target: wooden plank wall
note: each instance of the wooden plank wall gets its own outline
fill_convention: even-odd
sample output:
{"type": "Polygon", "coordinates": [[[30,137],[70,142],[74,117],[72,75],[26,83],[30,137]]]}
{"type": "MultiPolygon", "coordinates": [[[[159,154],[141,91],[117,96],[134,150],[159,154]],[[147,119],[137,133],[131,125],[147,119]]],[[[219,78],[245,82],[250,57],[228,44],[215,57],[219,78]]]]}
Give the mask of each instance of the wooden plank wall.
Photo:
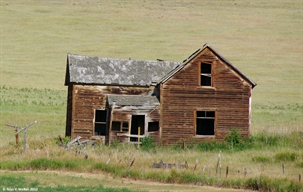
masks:
{"type": "Polygon", "coordinates": [[[65,136],[71,136],[71,128],[72,124],[71,126],[72,116],[72,94],[73,86],[69,85],[68,87],[67,102],[66,119],[66,127],[65,136]]]}
{"type": "MultiPolygon", "coordinates": [[[[148,132],[147,130],[148,126],[148,122],[153,122],[160,121],[160,112],[159,108],[152,108],[154,107],[146,108],[140,108],[132,106],[127,106],[121,107],[117,106],[111,110],[111,120],[110,125],[112,124],[112,121],[115,121],[128,122],[129,127],[127,132],[126,133],[130,134],[131,128],[131,123],[132,115],[145,115],[145,135],[149,135],[154,138],[155,141],[158,142],[160,141],[159,135],[159,131],[152,132],[148,132]]],[[[110,130],[109,137],[110,137],[109,141],[120,140],[117,136],[117,133],[121,133],[122,132],[112,131],[112,130],[111,126],[110,126],[110,130]]]]}
{"type": "Polygon", "coordinates": [[[154,88],[145,87],[117,86],[107,86],[87,85],[71,84],[71,97],[68,97],[71,102],[71,110],[71,115],[70,122],[67,121],[67,124],[71,123],[71,137],[74,138],[80,136],[84,138],[88,138],[93,135],[94,129],[94,113],[96,109],[106,109],[106,95],[109,94],[132,95],[136,95],[145,94],[154,88]]]}
{"type": "Polygon", "coordinates": [[[207,139],[217,139],[222,140],[231,129],[235,127],[238,128],[243,136],[249,136],[250,116],[250,108],[251,86],[208,49],[205,49],[195,58],[180,71],[167,81],[160,86],[161,112],[162,143],[167,144],[179,142],[185,140],[194,140],[201,141],[207,139]],[[216,111],[215,124],[215,136],[207,137],[195,136],[195,110],[212,110],[216,111]],[[213,87],[200,86],[200,62],[212,63],[212,79],[213,87]]]}

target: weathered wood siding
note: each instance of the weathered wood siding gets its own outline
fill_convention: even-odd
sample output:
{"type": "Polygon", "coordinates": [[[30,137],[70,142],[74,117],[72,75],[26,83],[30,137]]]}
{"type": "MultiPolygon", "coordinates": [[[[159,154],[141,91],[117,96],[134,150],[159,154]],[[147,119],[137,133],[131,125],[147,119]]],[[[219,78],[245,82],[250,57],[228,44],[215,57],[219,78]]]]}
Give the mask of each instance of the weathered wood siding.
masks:
{"type": "Polygon", "coordinates": [[[65,136],[71,136],[71,129],[72,113],[72,86],[68,86],[67,101],[66,119],[66,132],[65,136]]]}
{"type": "Polygon", "coordinates": [[[236,73],[227,65],[208,49],[205,49],[191,61],[186,66],[167,81],[160,86],[161,114],[161,124],[162,135],[161,139],[164,144],[174,143],[185,140],[195,140],[199,141],[207,139],[223,139],[230,130],[235,127],[238,128],[243,136],[249,136],[250,118],[250,108],[251,86],[236,73]],[[196,126],[195,110],[210,110],[215,111],[215,136],[195,136],[196,126]],[[212,63],[212,86],[200,86],[200,66],[201,62],[212,63]]]}
{"type": "Polygon", "coordinates": [[[145,94],[154,88],[144,87],[136,87],[128,86],[130,87],[122,86],[103,86],[89,85],[85,85],[69,84],[70,94],[68,99],[71,104],[67,108],[71,110],[70,118],[67,118],[67,125],[70,124],[70,128],[66,128],[71,130],[71,137],[74,138],[80,136],[84,138],[88,138],[94,134],[94,117],[96,109],[107,109],[106,102],[106,95],[109,94],[132,95],[136,95],[145,94]]]}
{"type": "MultiPolygon", "coordinates": [[[[153,137],[156,142],[160,141],[159,135],[159,131],[155,132],[148,132],[148,123],[151,122],[159,122],[160,120],[160,110],[157,108],[149,108],[151,109],[145,108],[139,108],[131,106],[128,106],[120,107],[116,107],[112,108],[111,113],[110,131],[109,135],[110,139],[109,138],[110,143],[115,140],[119,140],[123,142],[125,142],[129,141],[129,138],[122,138],[117,136],[117,133],[121,133],[122,132],[115,131],[112,130],[112,121],[128,122],[128,132],[124,132],[122,133],[126,133],[130,134],[131,129],[131,125],[132,115],[145,115],[145,117],[144,134],[153,137]]],[[[142,131],[140,135],[143,135],[142,131]]]]}

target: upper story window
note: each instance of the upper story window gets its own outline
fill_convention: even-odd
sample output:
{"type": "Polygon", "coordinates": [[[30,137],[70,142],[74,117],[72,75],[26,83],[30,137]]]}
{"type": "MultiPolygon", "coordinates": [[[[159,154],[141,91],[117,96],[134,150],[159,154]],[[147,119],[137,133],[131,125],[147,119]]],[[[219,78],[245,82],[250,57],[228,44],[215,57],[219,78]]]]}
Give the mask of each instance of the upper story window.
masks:
{"type": "Polygon", "coordinates": [[[207,63],[201,63],[200,72],[201,77],[200,78],[200,85],[203,86],[212,86],[212,69],[211,64],[207,63]]]}

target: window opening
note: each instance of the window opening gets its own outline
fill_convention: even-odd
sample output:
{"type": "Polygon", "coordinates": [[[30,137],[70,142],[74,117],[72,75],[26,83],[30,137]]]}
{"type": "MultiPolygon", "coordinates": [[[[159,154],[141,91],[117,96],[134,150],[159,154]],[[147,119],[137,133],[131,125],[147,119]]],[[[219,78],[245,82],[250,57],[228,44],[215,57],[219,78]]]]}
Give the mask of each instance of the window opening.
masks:
{"type": "Polygon", "coordinates": [[[200,70],[201,74],[200,85],[203,86],[211,86],[212,79],[211,64],[205,63],[201,63],[201,68],[200,70]]]}
{"type": "Polygon", "coordinates": [[[129,130],[128,126],[128,122],[123,122],[122,127],[122,131],[124,132],[128,132],[128,128],[129,130]]]}
{"type": "Polygon", "coordinates": [[[152,132],[159,131],[159,122],[148,122],[148,132],[152,132]]]}
{"type": "Polygon", "coordinates": [[[107,115],[107,111],[105,110],[96,110],[95,113],[95,131],[94,135],[99,135],[106,136],[106,131],[107,123],[106,125],[107,115]]]}
{"type": "Polygon", "coordinates": [[[214,135],[215,121],[215,112],[213,111],[196,111],[196,135],[214,135]]]}
{"type": "Polygon", "coordinates": [[[112,121],[112,131],[121,131],[121,122],[119,121],[112,121]]]}

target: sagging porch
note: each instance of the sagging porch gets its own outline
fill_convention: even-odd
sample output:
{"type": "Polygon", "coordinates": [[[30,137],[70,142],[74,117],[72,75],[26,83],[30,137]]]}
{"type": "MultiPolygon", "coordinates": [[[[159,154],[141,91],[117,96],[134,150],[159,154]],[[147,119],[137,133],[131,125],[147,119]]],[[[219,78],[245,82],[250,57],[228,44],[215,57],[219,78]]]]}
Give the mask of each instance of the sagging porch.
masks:
{"type": "Polygon", "coordinates": [[[142,96],[142,95],[131,96],[127,95],[112,95],[108,94],[107,97],[107,108],[95,110],[94,135],[97,136],[104,137],[107,144],[111,145],[111,143],[116,141],[126,143],[141,144],[141,139],[147,136],[154,138],[155,142],[160,142],[160,112],[159,108],[160,104],[158,99],[154,96],[146,95],[142,96]]]}

